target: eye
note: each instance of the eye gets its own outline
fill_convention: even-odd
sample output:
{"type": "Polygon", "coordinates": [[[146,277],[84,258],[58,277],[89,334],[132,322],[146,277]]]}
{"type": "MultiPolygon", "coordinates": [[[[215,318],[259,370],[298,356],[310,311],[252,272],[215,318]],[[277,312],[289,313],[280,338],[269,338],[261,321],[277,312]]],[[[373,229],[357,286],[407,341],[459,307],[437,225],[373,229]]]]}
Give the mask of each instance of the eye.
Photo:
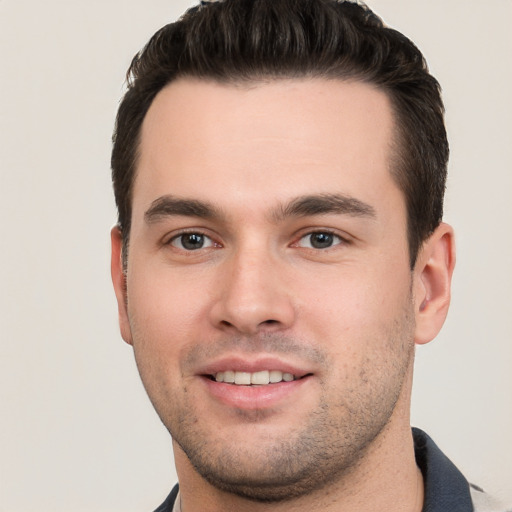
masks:
{"type": "Polygon", "coordinates": [[[188,251],[192,251],[206,248],[215,246],[213,240],[206,235],[199,233],[192,232],[190,233],[184,233],[174,237],[170,240],[169,244],[176,248],[188,251]]]}
{"type": "Polygon", "coordinates": [[[298,246],[301,247],[317,249],[326,249],[339,244],[343,242],[343,239],[333,233],[326,231],[319,231],[317,232],[309,233],[301,238],[298,243],[298,246]]]}

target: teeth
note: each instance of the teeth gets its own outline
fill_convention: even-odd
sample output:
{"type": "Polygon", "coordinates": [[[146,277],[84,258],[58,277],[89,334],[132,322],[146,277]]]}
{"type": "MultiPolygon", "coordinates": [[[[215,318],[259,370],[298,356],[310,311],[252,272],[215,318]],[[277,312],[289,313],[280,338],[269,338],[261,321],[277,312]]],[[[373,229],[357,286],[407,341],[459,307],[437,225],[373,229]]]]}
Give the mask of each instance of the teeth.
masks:
{"type": "Polygon", "coordinates": [[[281,371],[273,370],[269,372],[269,375],[270,383],[277,383],[283,380],[283,374],[281,371]]]}
{"type": "Polygon", "coordinates": [[[223,382],[228,383],[234,383],[235,381],[235,372],[233,371],[225,371],[224,374],[223,382]]]}
{"type": "Polygon", "coordinates": [[[235,372],[235,384],[240,385],[250,385],[251,383],[251,374],[247,372],[237,372],[239,371],[235,372]]]}
{"type": "Polygon", "coordinates": [[[274,383],[278,383],[282,381],[289,382],[295,380],[294,374],[283,372],[276,370],[265,370],[252,373],[247,372],[231,371],[218,372],[213,376],[217,382],[232,383],[239,385],[265,385],[274,383]]]}
{"type": "Polygon", "coordinates": [[[269,371],[259,371],[261,372],[256,372],[251,374],[251,384],[260,385],[264,385],[269,384],[270,380],[269,375],[269,371]]]}

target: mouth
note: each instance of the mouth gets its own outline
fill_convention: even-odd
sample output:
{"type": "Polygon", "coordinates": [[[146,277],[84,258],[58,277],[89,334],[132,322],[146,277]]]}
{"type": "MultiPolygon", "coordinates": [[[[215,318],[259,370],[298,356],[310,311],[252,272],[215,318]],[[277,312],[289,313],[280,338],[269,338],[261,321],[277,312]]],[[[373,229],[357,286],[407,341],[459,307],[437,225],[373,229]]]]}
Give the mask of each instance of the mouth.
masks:
{"type": "Polygon", "coordinates": [[[241,359],[234,357],[215,362],[204,368],[197,374],[205,385],[209,396],[229,409],[238,411],[271,410],[277,407],[288,405],[293,408],[300,389],[304,395],[305,390],[309,389],[314,376],[310,371],[274,358],[259,358],[255,360],[241,359]]]}
{"type": "Polygon", "coordinates": [[[235,355],[227,355],[212,362],[198,369],[196,375],[203,384],[207,392],[205,396],[213,399],[215,403],[219,403],[231,410],[241,411],[268,410],[284,407],[289,407],[293,410],[300,395],[304,399],[314,387],[316,371],[311,365],[263,354],[255,355],[251,354],[252,358],[235,355]]]}
{"type": "Polygon", "coordinates": [[[237,386],[268,386],[274,384],[278,384],[282,382],[290,382],[302,379],[311,375],[312,374],[296,375],[278,370],[263,370],[254,372],[250,372],[231,370],[227,370],[214,373],[215,374],[206,375],[210,380],[221,383],[231,384],[237,386]]]}

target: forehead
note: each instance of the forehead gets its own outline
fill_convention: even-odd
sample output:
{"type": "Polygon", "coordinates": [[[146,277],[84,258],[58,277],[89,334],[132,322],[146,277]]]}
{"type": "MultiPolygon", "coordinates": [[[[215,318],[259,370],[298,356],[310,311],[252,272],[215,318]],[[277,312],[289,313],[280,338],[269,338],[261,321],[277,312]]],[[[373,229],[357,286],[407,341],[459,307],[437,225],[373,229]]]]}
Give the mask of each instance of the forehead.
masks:
{"type": "Polygon", "coordinates": [[[308,192],[340,192],[360,197],[367,202],[382,192],[382,184],[392,185],[390,168],[393,127],[392,109],[385,93],[366,83],[321,79],[282,79],[263,83],[227,84],[190,79],[179,79],[166,87],[157,95],[143,122],[137,174],[134,189],[134,214],[138,202],[148,204],[160,195],[169,194],[211,200],[214,193],[219,200],[234,190],[242,203],[279,201],[308,192]]]}

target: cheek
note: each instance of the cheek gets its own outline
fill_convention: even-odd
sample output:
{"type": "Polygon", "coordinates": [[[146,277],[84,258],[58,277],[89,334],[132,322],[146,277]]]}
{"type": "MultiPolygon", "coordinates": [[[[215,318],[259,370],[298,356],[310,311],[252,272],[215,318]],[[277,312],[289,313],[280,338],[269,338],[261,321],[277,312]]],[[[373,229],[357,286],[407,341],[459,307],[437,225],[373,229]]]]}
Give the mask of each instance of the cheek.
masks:
{"type": "Polygon", "coordinates": [[[339,340],[346,339],[368,338],[369,340],[386,332],[394,325],[403,312],[410,295],[411,277],[408,270],[387,267],[386,271],[379,271],[379,267],[370,268],[353,266],[331,274],[317,275],[315,279],[307,279],[297,290],[294,296],[302,298],[298,307],[300,323],[306,330],[309,326],[313,330],[310,334],[321,338],[327,343],[332,343],[335,348],[339,348],[339,340]],[[299,288],[308,293],[300,292],[299,288]]]}
{"type": "Polygon", "coordinates": [[[166,361],[161,357],[166,354],[173,354],[180,350],[188,343],[199,338],[207,306],[207,294],[204,289],[200,290],[185,279],[181,279],[171,272],[146,273],[129,276],[128,283],[128,312],[134,340],[134,348],[148,352],[148,356],[152,355],[155,360],[166,361]]]}

